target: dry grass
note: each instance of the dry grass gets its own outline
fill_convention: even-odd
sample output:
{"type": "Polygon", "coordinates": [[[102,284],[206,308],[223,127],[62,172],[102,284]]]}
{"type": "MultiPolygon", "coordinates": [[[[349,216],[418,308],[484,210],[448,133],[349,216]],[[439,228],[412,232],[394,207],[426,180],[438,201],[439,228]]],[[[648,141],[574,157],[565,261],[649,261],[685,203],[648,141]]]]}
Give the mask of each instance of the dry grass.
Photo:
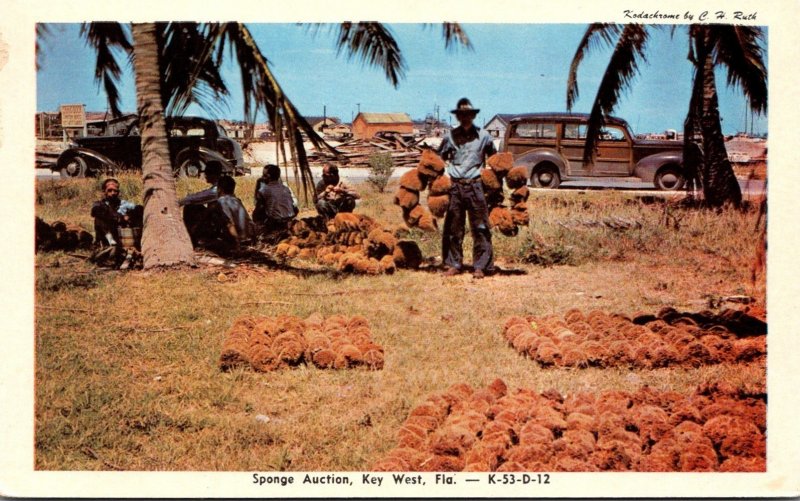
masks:
{"type": "MultiPolygon", "coordinates": [[[[735,366],[653,370],[595,369],[575,370],[541,369],[506,345],[500,334],[502,320],[512,315],[562,313],[573,307],[617,312],[656,311],[665,305],[692,311],[704,309],[709,298],[744,292],[764,300],[763,276],[754,287],[747,283],[756,240],[755,213],[713,212],[672,209],[630,201],[631,195],[568,192],[546,195],[538,191],[530,199],[531,226],[514,239],[494,235],[496,258],[505,268],[515,267],[526,274],[492,277],[476,283],[468,275],[447,279],[425,272],[400,271],[391,276],[334,278],[324,273],[303,276],[284,270],[241,266],[235,270],[207,267],[196,270],[121,273],[96,271],[79,259],[59,253],[37,255],[36,340],[36,468],[59,470],[364,470],[395,445],[395,433],[409,410],[431,393],[461,381],[483,387],[499,376],[512,386],[563,392],[614,389],[634,390],[643,384],[690,394],[699,383],[720,379],[743,385],[763,379],[763,368],[735,366]],[[240,315],[364,315],[369,320],[375,342],[386,348],[386,362],[383,371],[331,371],[306,367],[263,374],[241,369],[223,374],[216,366],[226,329],[240,315]],[[619,230],[588,226],[570,230],[556,223],[579,219],[590,220],[613,216],[641,221],[641,229],[619,230]],[[544,267],[523,262],[535,241],[537,252],[562,246],[575,264],[544,267]]],[[[91,228],[87,205],[98,196],[96,180],[37,186],[37,214],[48,220],[64,218],[91,228]]],[[[391,204],[391,186],[386,194],[369,193],[367,189],[357,211],[400,225],[401,211],[391,204]]],[[[427,256],[439,253],[439,236],[410,231],[427,256]]],[[[250,209],[254,179],[238,179],[237,194],[250,209]]],[[[137,180],[123,180],[123,195],[136,200],[137,180]]],[[[202,182],[179,183],[179,195],[202,186],[202,182]]]]}

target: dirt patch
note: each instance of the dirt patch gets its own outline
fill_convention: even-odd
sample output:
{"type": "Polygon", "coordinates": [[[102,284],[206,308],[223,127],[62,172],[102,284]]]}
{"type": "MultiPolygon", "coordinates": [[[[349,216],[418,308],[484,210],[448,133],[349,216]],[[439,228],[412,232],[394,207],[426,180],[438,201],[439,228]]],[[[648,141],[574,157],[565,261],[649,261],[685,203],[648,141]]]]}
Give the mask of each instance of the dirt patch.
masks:
{"type": "Polygon", "coordinates": [[[766,471],[766,394],[743,396],[716,385],[699,387],[691,396],[643,387],[633,392],[614,391],[576,393],[565,397],[553,390],[540,393],[527,389],[508,390],[504,382],[498,379],[485,388],[474,389],[463,383],[453,385],[444,392],[434,393],[413,409],[397,433],[397,446],[372,466],[373,471],[737,471],[766,471]]]}

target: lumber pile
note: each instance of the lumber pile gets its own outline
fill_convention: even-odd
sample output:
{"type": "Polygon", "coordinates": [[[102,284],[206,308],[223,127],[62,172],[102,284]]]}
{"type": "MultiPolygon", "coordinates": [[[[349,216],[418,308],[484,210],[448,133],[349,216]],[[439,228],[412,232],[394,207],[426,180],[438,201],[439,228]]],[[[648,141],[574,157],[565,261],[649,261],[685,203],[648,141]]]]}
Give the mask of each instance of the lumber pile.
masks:
{"type": "Polygon", "coordinates": [[[285,259],[297,258],[316,261],[321,264],[332,267],[341,272],[372,275],[393,273],[397,268],[416,269],[422,264],[423,257],[418,245],[412,240],[402,240],[397,238],[394,232],[368,216],[351,213],[340,213],[326,223],[321,217],[305,218],[293,221],[289,228],[290,236],[277,244],[275,251],[276,256],[285,259]]]}
{"type": "Polygon", "coordinates": [[[288,315],[272,317],[243,317],[236,320],[226,334],[219,360],[219,369],[226,371],[239,366],[249,367],[258,372],[266,372],[302,364],[310,364],[323,369],[341,369],[361,367],[371,370],[381,370],[384,364],[384,348],[373,341],[368,321],[362,316],[346,317],[342,315],[334,315],[324,319],[319,313],[304,319],[288,315]]]}
{"type": "Polygon", "coordinates": [[[412,139],[405,138],[399,134],[386,133],[369,139],[351,139],[335,147],[342,154],[338,158],[331,153],[323,150],[314,150],[308,154],[309,163],[313,166],[318,166],[325,162],[335,160],[345,167],[369,167],[369,157],[378,153],[388,153],[391,157],[395,167],[406,167],[416,165],[424,149],[420,143],[426,138],[412,139]]]}
{"type": "MultiPolygon", "coordinates": [[[[410,227],[417,227],[425,231],[435,231],[439,228],[437,218],[442,218],[446,215],[450,201],[451,180],[445,173],[445,162],[431,150],[424,150],[416,169],[409,171],[400,178],[400,186],[395,194],[394,203],[401,207],[406,224],[410,227]],[[421,193],[428,189],[427,202],[427,209],[420,204],[421,193]]],[[[481,180],[488,207],[490,224],[506,236],[514,236],[518,234],[518,227],[529,223],[527,204],[529,193],[527,185],[527,170],[523,167],[513,167],[513,156],[509,153],[498,153],[487,159],[487,168],[481,170],[481,180]],[[504,182],[510,191],[508,206],[504,205],[504,182]]]]}
{"type": "Polygon", "coordinates": [[[413,409],[397,433],[397,446],[372,466],[372,471],[454,471],[541,472],[556,471],[579,472],[615,471],[684,472],[714,471],[725,472],[766,472],[766,392],[748,396],[722,384],[702,384],[690,396],[643,387],[633,392],[613,391],[576,393],[564,396],[554,390],[539,393],[532,389],[509,390],[499,378],[486,387],[475,389],[464,383],[452,385],[446,391],[434,393],[413,409]]]}
{"type": "Polygon", "coordinates": [[[671,308],[664,308],[658,315],[638,314],[631,319],[622,315],[613,315],[597,310],[585,314],[577,309],[568,310],[563,317],[513,316],[505,321],[502,333],[506,341],[516,350],[544,367],[550,366],[584,368],[589,366],[649,368],[668,367],[695,367],[725,363],[746,363],[753,362],[765,364],[767,323],[737,310],[727,310],[718,315],[709,312],[693,313],[680,313],[671,308]]]}

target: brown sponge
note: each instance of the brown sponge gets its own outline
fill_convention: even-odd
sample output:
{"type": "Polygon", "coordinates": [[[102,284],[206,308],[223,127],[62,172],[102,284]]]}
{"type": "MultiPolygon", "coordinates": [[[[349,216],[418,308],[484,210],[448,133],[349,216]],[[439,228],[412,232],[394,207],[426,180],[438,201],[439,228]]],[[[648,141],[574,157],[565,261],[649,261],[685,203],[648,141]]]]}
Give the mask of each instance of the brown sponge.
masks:
{"type": "Polygon", "coordinates": [[[486,160],[489,167],[502,176],[510,171],[513,166],[513,155],[508,152],[503,153],[497,153],[491,156],[486,160]]]}
{"type": "Polygon", "coordinates": [[[400,240],[395,247],[393,254],[395,265],[400,268],[411,269],[415,269],[419,267],[423,260],[423,255],[417,243],[412,240],[400,240]]]}
{"type": "Polygon", "coordinates": [[[490,169],[482,169],[480,172],[481,181],[486,191],[496,191],[502,189],[502,181],[498,178],[496,173],[490,169]]]}
{"type": "Polygon", "coordinates": [[[397,240],[392,233],[379,229],[373,229],[368,235],[368,245],[367,247],[368,255],[379,258],[391,253],[392,253],[396,244],[397,240]]]}
{"type": "Polygon", "coordinates": [[[495,227],[505,235],[510,236],[516,235],[517,231],[517,227],[514,223],[511,212],[507,208],[501,207],[494,207],[489,214],[489,220],[492,227],[495,227]]]}
{"type": "Polygon", "coordinates": [[[516,190],[522,187],[527,185],[527,168],[520,166],[511,169],[508,173],[506,179],[506,183],[510,189],[516,190]]]}
{"type": "Polygon", "coordinates": [[[394,198],[394,203],[404,209],[411,209],[416,206],[419,202],[419,196],[417,192],[411,191],[401,186],[397,191],[394,198]]]}
{"type": "Polygon", "coordinates": [[[449,194],[452,184],[450,177],[446,175],[441,175],[436,178],[430,182],[429,189],[429,194],[435,196],[449,194]]]}
{"type": "Polygon", "coordinates": [[[530,191],[527,186],[523,186],[511,192],[510,198],[513,202],[518,203],[523,203],[528,201],[530,191]]]}
{"type": "Polygon", "coordinates": [[[515,208],[510,211],[513,223],[518,226],[527,226],[529,223],[529,215],[527,210],[519,210],[515,208]]]}
{"type": "Polygon", "coordinates": [[[358,230],[359,228],[360,219],[358,215],[351,213],[337,213],[333,220],[335,231],[340,232],[345,231],[358,230]]]}
{"type": "Polygon", "coordinates": [[[420,161],[417,170],[422,174],[429,177],[434,178],[442,174],[445,169],[445,162],[436,153],[426,148],[422,153],[420,161]]]}
{"type": "Polygon", "coordinates": [[[419,192],[425,189],[427,185],[427,178],[421,174],[419,171],[412,169],[401,176],[399,182],[401,187],[409,190],[419,192]]]}
{"type": "Polygon", "coordinates": [[[450,198],[448,194],[443,195],[429,195],[427,201],[429,210],[431,211],[432,215],[437,218],[441,218],[445,216],[449,207],[450,202],[450,198]]]}

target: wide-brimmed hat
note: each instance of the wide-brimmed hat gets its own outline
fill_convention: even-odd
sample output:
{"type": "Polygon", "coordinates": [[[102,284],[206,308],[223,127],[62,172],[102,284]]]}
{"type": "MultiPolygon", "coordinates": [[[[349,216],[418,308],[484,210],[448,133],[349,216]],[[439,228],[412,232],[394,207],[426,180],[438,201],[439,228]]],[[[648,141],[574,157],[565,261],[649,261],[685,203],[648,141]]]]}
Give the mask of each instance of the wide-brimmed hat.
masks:
{"type": "Polygon", "coordinates": [[[459,112],[471,112],[475,114],[479,113],[480,109],[474,108],[468,98],[461,98],[458,102],[456,108],[450,111],[451,113],[456,114],[459,112]]]}

